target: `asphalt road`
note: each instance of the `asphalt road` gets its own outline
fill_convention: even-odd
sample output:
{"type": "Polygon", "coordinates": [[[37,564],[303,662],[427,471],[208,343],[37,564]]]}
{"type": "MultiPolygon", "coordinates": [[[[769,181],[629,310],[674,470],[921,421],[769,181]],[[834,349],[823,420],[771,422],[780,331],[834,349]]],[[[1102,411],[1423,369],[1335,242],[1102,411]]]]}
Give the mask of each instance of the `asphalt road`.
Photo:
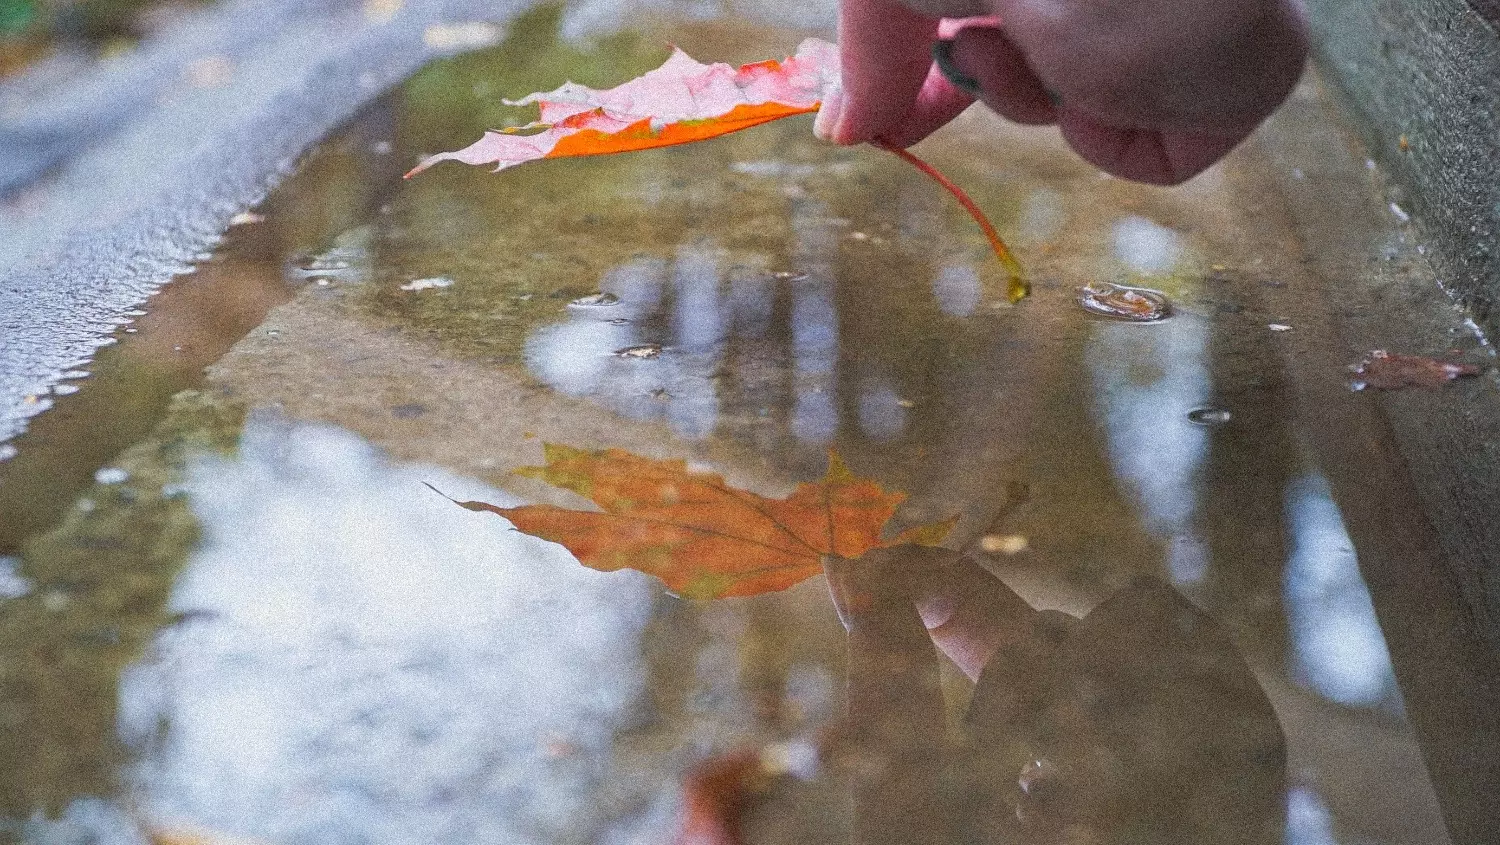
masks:
{"type": "Polygon", "coordinates": [[[529,5],[529,0],[408,0],[388,3],[359,0],[227,0],[168,27],[126,55],[102,60],[59,58],[0,85],[0,444],[25,430],[28,420],[51,405],[46,396],[68,370],[85,369],[95,353],[157,289],[212,250],[234,215],[254,205],[293,169],[299,155],[381,93],[429,60],[454,49],[423,36],[434,26],[480,21],[503,24],[529,5]]]}

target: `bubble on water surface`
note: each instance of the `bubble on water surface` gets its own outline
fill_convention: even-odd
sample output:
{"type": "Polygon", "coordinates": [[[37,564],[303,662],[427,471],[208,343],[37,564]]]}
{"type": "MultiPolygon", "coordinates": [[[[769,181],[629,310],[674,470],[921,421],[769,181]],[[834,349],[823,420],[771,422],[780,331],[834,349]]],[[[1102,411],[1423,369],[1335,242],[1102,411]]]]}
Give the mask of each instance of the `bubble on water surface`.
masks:
{"type": "Polygon", "coordinates": [[[1080,289],[1078,302],[1088,311],[1104,316],[1136,322],[1152,322],[1164,319],[1171,315],[1171,307],[1166,295],[1158,291],[1103,282],[1093,282],[1080,289]]]}
{"type": "Polygon", "coordinates": [[[1231,412],[1223,408],[1205,407],[1192,410],[1187,415],[1188,420],[1194,424],[1206,426],[1218,426],[1228,423],[1232,417],[1231,412]]]}
{"type": "Polygon", "coordinates": [[[642,344],[615,350],[614,355],[622,358],[645,359],[652,359],[658,357],[662,351],[662,347],[658,344],[642,344]]]}
{"type": "Polygon", "coordinates": [[[598,292],[572,300],[567,306],[571,308],[586,309],[612,307],[619,305],[621,300],[617,295],[607,292],[598,292]]]}

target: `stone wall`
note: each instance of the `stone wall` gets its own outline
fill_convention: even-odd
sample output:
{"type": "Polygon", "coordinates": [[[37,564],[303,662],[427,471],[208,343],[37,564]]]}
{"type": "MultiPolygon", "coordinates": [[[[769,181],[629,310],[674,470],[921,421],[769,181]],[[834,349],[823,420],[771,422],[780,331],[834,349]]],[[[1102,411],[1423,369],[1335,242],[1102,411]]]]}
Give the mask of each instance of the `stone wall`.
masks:
{"type": "Polygon", "coordinates": [[[1368,147],[1400,187],[1397,201],[1417,219],[1439,278],[1493,338],[1500,335],[1500,98],[1500,0],[1306,0],[1312,18],[1317,57],[1326,76],[1336,82],[1346,105],[1359,116],[1368,147]]]}

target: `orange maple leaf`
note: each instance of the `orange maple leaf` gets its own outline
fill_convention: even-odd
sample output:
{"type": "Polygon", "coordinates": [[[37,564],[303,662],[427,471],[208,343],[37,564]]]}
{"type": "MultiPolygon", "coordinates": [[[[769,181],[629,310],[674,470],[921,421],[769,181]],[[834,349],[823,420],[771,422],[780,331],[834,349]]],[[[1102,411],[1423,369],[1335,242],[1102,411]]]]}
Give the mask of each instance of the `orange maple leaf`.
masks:
{"type": "MultiPolygon", "coordinates": [[[[663,65],[612,89],[594,89],[569,82],[555,90],[503,102],[513,106],[538,104],[540,119],[524,126],[486,132],[481,139],[463,149],[429,156],[405,175],[407,179],[442,161],[451,160],[473,165],[494,165],[496,171],[539,159],[602,155],[676,145],[709,139],[778,119],[817,111],[826,93],[840,83],[837,45],[811,38],[803,41],[791,58],[746,64],[737,69],[723,63],[701,64],[676,47],[663,65]]],[[[877,144],[913,165],[952,194],[978,224],[1009,277],[1009,299],[1015,303],[1030,292],[1021,267],[986,216],[966,193],[929,164],[904,149],[877,144]]]]}
{"type": "Polygon", "coordinates": [[[615,88],[598,90],[568,82],[556,90],[505,102],[508,106],[539,104],[539,120],[522,127],[489,132],[469,147],[428,157],[406,175],[410,177],[441,161],[454,160],[473,165],[494,164],[497,171],[532,160],[609,154],[687,143],[719,136],[780,118],[817,111],[826,90],[838,82],[836,46],[817,39],[806,39],[791,58],[747,64],[736,69],[724,63],[702,64],[677,48],[662,66],[615,88]]]}
{"type": "Polygon", "coordinates": [[[771,499],[728,486],[721,475],[689,470],[684,460],[651,460],[620,449],[594,451],[547,443],[544,447],[545,466],[521,468],[516,472],[577,493],[595,502],[603,511],[575,511],[546,504],[504,508],[477,501],[455,502],[466,509],[501,515],[522,531],[563,545],[585,565],[606,572],[628,567],[655,576],[680,596],[697,599],[745,596],[785,589],[821,572],[824,556],[855,558],[872,549],[903,544],[938,545],[956,522],[957,517],[909,529],[888,542],[881,539],[882,530],[906,496],[854,475],[836,454],[831,453],[827,472],[821,481],[802,484],[786,499],[771,499]]]}

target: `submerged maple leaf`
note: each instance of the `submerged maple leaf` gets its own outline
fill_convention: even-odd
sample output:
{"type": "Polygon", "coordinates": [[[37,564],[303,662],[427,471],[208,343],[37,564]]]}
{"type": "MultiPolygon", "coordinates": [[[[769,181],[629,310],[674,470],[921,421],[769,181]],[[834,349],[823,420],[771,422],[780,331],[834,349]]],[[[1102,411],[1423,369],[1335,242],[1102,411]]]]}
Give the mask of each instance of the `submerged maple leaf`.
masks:
{"type": "Polygon", "coordinates": [[[744,596],[785,589],[822,571],[824,556],[855,558],[874,548],[905,544],[936,545],[947,535],[957,517],[909,529],[890,541],[883,541],[880,533],[906,495],[883,490],[876,482],[855,476],[836,454],[831,454],[827,472],[821,481],[802,484],[786,499],[771,499],[728,486],[721,475],[690,470],[683,460],[651,460],[620,449],[592,451],[547,443],[544,447],[545,466],[521,468],[517,473],[575,492],[595,502],[603,511],[576,511],[543,504],[504,508],[477,501],[455,502],[466,509],[501,515],[522,531],[563,545],[586,566],[607,572],[629,567],[657,577],[680,596],[699,599],[744,596]]]}
{"type": "MultiPolygon", "coordinates": [[[[676,145],[709,139],[778,119],[817,111],[826,93],[840,83],[837,45],[811,38],[803,41],[791,58],[746,64],[736,69],[724,63],[702,64],[677,48],[662,66],[612,89],[594,89],[569,82],[555,90],[503,101],[511,106],[539,105],[540,119],[524,126],[486,132],[481,139],[463,149],[429,156],[406,174],[407,179],[438,163],[450,160],[473,165],[494,165],[496,171],[539,159],[602,155],[676,145]]],[[[1009,299],[1016,302],[1030,292],[1022,269],[981,209],[960,188],[928,164],[906,150],[881,144],[948,190],[979,225],[1009,277],[1009,299]]]]}

